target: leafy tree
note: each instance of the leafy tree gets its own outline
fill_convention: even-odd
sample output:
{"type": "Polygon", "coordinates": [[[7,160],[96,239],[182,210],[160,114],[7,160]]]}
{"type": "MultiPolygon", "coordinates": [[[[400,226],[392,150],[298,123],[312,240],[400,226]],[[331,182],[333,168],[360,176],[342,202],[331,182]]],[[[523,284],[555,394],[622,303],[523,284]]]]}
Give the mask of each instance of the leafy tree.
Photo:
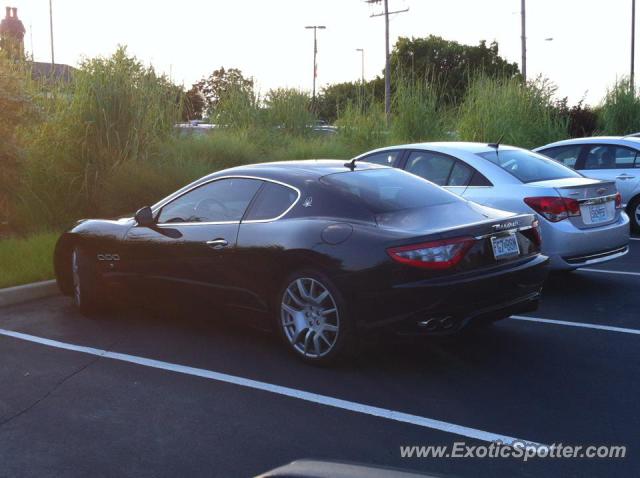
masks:
{"type": "Polygon", "coordinates": [[[384,79],[379,77],[364,84],[360,82],[346,82],[329,85],[321,89],[316,102],[316,111],[319,117],[330,122],[334,122],[339,115],[349,104],[358,103],[368,104],[375,100],[382,100],[384,97],[384,79]]]}
{"type": "Polygon", "coordinates": [[[390,58],[393,77],[402,76],[413,76],[419,78],[426,78],[436,82],[442,91],[445,101],[458,104],[463,98],[472,77],[481,72],[485,77],[492,78],[501,77],[512,78],[519,75],[519,70],[516,63],[510,63],[499,55],[498,43],[493,42],[487,46],[486,41],[482,41],[476,46],[466,45],[437,36],[432,35],[425,38],[412,38],[400,37],[394,47],[390,58]]]}
{"type": "Polygon", "coordinates": [[[196,119],[201,119],[206,106],[205,99],[196,84],[185,93],[181,117],[183,121],[195,120],[196,119]]]}
{"type": "Polygon", "coordinates": [[[222,67],[213,72],[208,78],[204,78],[193,86],[202,94],[206,103],[206,107],[209,113],[213,112],[225,98],[225,96],[234,95],[240,93],[244,93],[248,96],[255,96],[253,79],[244,77],[241,70],[234,68],[226,69],[222,67]]]}

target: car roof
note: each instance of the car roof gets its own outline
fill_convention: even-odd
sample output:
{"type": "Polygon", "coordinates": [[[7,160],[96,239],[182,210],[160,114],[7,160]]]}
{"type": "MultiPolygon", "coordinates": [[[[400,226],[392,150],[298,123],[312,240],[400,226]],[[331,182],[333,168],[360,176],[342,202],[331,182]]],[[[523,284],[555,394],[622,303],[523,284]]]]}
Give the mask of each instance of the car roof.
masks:
{"type": "Polygon", "coordinates": [[[638,149],[640,149],[640,138],[628,136],[594,136],[592,137],[587,137],[568,139],[559,141],[535,148],[534,151],[537,151],[541,149],[545,149],[562,146],[586,144],[603,144],[624,145],[638,149]]]}
{"type": "MultiPolygon", "coordinates": [[[[495,151],[495,148],[487,143],[452,141],[446,142],[429,142],[406,144],[397,145],[375,149],[357,157],[371,154],[372,153],[403,149],[430,150],[438,152],[454,154],[455,153],[472,153],[476,154],[495,151]]],[[[521,149],[513,146],[500,144],[499,148],[508,150],[515,149],[521,149]]]]}
{"type": "MultiPolygon", "coordinates": [[[[329,174],[338,173],[349,172],[348,161],[344,160],[326,159],[313,159],[311,160],[306,160],[284,161],[252,164],[239,166],[215,172],[201,179],[204,182],[217,177],[234,175],[264,177],[262,178],[276,180],[295,185],[311,179],[311,180],[320,178],[329,174]]],[[[355,169],[359,171],[363,170],[380,169],[388,169],[388,166],[365,163],[358,163],[355,169]]]]}

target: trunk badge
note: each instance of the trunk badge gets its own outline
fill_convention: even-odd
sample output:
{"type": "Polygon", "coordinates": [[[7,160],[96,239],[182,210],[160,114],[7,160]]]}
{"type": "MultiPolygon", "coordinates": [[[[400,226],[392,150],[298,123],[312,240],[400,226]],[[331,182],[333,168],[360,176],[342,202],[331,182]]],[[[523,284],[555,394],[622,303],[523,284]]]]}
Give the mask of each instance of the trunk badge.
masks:
{"type": "Polygon", "coordinates": [[[607,192],[607,189],[605,188],[600,188],[596,190],[596,193],[599,195],[603,194],[607,192]]]}

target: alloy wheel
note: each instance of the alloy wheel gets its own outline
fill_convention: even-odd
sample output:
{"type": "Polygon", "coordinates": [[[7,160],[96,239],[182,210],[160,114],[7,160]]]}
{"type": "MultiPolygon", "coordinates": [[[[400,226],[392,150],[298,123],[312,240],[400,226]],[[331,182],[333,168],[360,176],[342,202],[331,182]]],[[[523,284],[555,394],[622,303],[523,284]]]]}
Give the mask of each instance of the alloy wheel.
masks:
{"type": "Polygon", "coordinates": [[[313,358],[320,358],[327,355],[335,346],[338,340],[340,320],[335,300],[328,288],[316,279],[305,277],[292,281],[284,292],[281,304],[281,323],[285,336],[296,351],[306,357],[313,358]]]}

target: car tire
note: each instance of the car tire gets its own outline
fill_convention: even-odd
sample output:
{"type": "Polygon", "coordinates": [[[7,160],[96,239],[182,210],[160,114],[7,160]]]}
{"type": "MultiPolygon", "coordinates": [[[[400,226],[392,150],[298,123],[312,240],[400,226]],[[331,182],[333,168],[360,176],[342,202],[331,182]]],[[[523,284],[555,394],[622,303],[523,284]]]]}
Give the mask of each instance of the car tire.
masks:
{"type": "Polygon", "coordinates": [[[96,262],[91,260],[90,256],[86,251],[76,246],[72,251],[71,256],[72,300],[75,307],[84,315],[90,315],[103,309],[105,304],[100,283],[100,279],[96,267],[96,262]]]}
{"type": "Polygon", "coordinates": [[[332,365],[345,357],[353,336],[353,326],[344,300],[340,292],[328,277],[316,271],[302,270],[288,276],[278,294],[276,305],[276,326],[279,334],[288,349],[299,358],[308,363],[319,365],[332,365]]]}
{"type": "Polygon", "coordinates": [[[631,230],[636,233],[640,232],[640,196],[636,196],[636,197],[632,199],[629,203],[627,209],[631,224],[631,230]]]}

